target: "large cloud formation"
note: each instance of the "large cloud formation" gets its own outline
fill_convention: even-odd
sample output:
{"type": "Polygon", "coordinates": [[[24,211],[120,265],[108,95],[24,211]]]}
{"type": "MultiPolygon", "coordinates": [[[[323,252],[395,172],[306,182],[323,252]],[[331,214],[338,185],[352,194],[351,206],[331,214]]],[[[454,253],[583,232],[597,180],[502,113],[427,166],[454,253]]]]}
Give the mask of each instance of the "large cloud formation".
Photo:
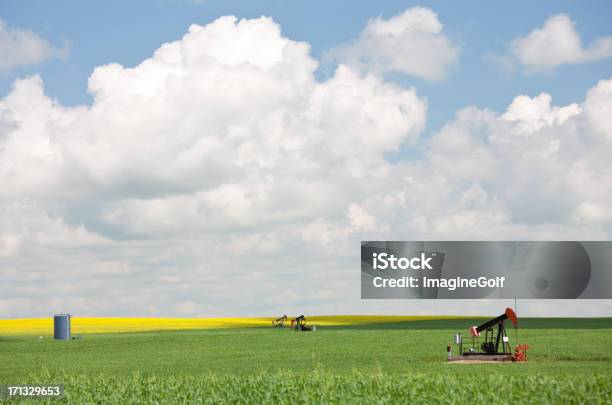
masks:
{"type": "Polygon", "coordinates": [[[611,122],[612,80],[603,80],[588,92],[584,102],[561,107],[552,106],[550,95],[518,96],[503,114],[468,106],[431,138],[421,139],[428,103],[413,90],[384,81],[380,76],[340,64],[330,79],[320,82],[313,76],[318,63],[309,54],[309,45],[282,37],[279,26],[268,18],[239,20],[225,16],[205,26],[193,25],[182,39],[162,45],[153,56],[132,69],[116,64],[97,67],[88,81],[93,100],[91,106],[65,107],[45,95],[41,78],[34,76],[18,81],[0,104],[0,262],[5,282],[0,287],[0,310],[6,316],[46,315],[61,309],[85,315],[258,315],[305,310],[323,313],[385,310],[388,304],[359,302],[359,240],[428,238],[589,239],[610,237],[612,190],[599,185],[612,182],[612,172],[606,158],[612,151],[611,122]],[[402,146],[422,151],[417,159],[390,163],[384,156],[402,146]]]}

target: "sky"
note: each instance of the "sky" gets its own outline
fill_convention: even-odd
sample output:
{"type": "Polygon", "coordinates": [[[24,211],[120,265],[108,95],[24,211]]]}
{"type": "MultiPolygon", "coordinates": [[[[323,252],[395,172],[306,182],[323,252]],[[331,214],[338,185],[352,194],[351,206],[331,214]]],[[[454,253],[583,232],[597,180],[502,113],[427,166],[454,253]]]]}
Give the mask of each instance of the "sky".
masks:
{"type": "MultiPolygon", "coordinates": [[[[399,2],[193,1],[184,0],[80,2],[25,1],[0,2],[0,277],[0,318],[44,316],[60,310],[83,316],[254,316],[288,313],[495,314],[506,304],[494,301],[362,301],[359,297],[360,240],[610,240],[612,225],[612,170],[607,158],[612,151],[612,5],[608,2],[399,2]]],[[[611,300],[559,301],[521,302],[525,314],[534,316],[612,316],[611,300]]]]}

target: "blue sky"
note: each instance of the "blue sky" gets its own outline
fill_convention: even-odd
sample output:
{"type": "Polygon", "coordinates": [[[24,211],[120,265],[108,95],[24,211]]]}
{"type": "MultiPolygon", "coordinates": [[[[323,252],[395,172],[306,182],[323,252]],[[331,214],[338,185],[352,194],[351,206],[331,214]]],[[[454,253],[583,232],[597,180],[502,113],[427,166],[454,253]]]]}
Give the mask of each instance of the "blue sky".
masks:
{"type": "MultiPolygon", "coordinates": [[[[612,59],[583,64],[559,66],[554,73],[539,74],[509,73],[484,58],[487,53],[503,53],[513,38],[527,34],[553,14],[568,13],[576,23],[584,44],[609,33],[612,16],[612,3],[605,1],[548,1],[484,2],[479,1],[447,2],[422,1],[418,2],[397,1],[369,2],[335,1],[212,1],[192,2],[187,0],[123,1],[111,0],[102,2],[6,0],[0,4],[0,15],[10,26],[29,28],[55,43],[66,41],[70,44],[70,54],[66,60],[49,60],[38,66],[17,69],[0,75],[0,94],[6,94],[15,78],[38,72],[43,76],[47,95],[59,99],[65,106],[91,102],[87,90],[87,79],[96,66],[114,62],[127,66],[134,66],[150,56],[163,43],[179,39],[192,23],[205,24],[223,15],[234,15],[240,18],[254,18],[263,15],[270,16],[281,25],[284,35],[294,40],[305,41],[311,45],[313,56],[320,60],[325,51],[356,39],[370,18],[378,16],[388,18],[414,5],[430,7],[439,17],[449,37],[461,47],[460,62],[445,81],[433,83],[414,77],[395,75],[393,79],[402,84],[416,86],[419,93],[429,99],[428,130],[436,130],[461,107],[471,105],[502,111],[517,94],[536,95],[542,92],[552,94],[554,104],[563,105],[581,98],[585,91],[612,72],[612,59]]],[[[320,68],[320,76],[330,72],[329,64],[320,68]]]]}
{"type": "MultiPolygon", "coordinates": [[[[359,270],[360,242],[366,240],[612,240],[612,37],[612,3],[604,1],[433,2],[265,1],[2,1],[0,5],[0,275],[10,282],[0,285],[0,317],[46,316],[52,311],[68,311],[83,316],[257,316],[283,313],[452,314],[484,314],[480,301],[444,302],[360,300],[359,270]]],[[[543,300],[520,303],[525,315],[611,316],[612,300],[572,301],[570,305],[543,300]]]]}

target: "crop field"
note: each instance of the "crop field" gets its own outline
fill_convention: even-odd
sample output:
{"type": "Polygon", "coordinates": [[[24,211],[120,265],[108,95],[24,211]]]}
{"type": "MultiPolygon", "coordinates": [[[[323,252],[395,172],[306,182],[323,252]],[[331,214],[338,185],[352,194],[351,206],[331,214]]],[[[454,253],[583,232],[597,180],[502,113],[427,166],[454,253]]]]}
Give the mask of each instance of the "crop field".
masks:
{"type": "MultiPolygon", "coordinates": [[[[108,321],[107,328],[102,328],[103,322],[73,320],[73,334],[82,338],[69,341],[52,341],[49,328],[26,330],[16,321],[0,321],[0,384],[64,384],[66,401],[76,403],[199,403],[407,403],[612,403],[612,318],[576,319],[522,319],[518,340],[530,345],[528,363],[492,364],[450,364],[445,361],[447,345],[457,331],[465,332],[470,325],[479,323],[480,319],[402,317],[311,317],[309,323],[317,325],[317,332],[296,332],[288,328],[271,328],[269,318],[258,318],[254,325],[244,320],[191,320],[193,328],[176,326],[187,320],[167,320],[165,329],[152,320],[108,321]],[[135,332],[139,321],[143,332],[135,332]],[[124,333],[109,333],[117,330],[131,330],[124,333]]],[[[509,328],[510,343],[515,344],[515,331],[509,328]]]]}
{"type": "MultiPolygon", "coordinates": [[[[246,328],[270,326],[273,318],[86,318],[77,317],[72,319],[72,328],[74,332],[84,334],[99,333],[140,332],[149,331],[207,329],[236,328],[246,328]]],[[[320,326],[342,326],[387,323],[398,323],[410,321],[418,321],[448,319],[453,319],[453,317],[429,316],[372,316],[350,315],[348,316],[319,316],[309,317],[309,321],[320,326]]],[[[53,318],[31,318],[29,319],[18,319],[0,320],[0,335],[32,335],[37,334],[48,337],[53,329],[53,318]]]]}

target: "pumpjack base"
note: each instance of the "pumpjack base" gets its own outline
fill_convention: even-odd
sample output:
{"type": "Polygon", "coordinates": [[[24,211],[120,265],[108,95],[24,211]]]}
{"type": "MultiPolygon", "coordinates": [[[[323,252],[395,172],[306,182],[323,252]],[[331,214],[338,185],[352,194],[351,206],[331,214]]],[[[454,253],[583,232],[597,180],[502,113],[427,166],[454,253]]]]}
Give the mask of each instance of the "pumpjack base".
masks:
{"type": "Polygon", "coordinates": [[[451,362],[471,363],[494,362],[512,362],[514,357],[510,354],[487,355],[485,354],[471,354],[469,355],[452,356],[448,361],[451,362]]]}

